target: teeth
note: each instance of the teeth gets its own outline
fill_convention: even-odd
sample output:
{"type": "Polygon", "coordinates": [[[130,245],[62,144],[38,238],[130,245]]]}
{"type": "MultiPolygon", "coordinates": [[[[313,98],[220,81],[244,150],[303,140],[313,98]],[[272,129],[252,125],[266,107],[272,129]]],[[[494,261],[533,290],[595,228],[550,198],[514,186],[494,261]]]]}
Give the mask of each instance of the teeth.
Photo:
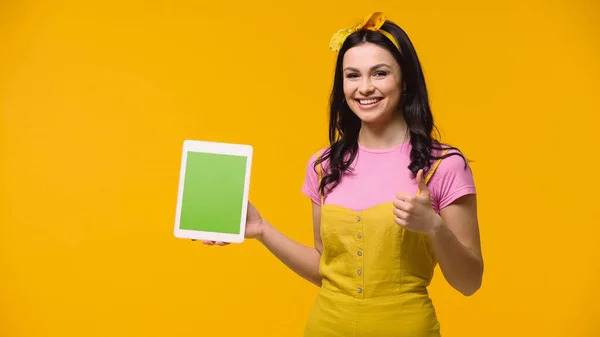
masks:
{"type": "Polygon", "coordinates": [[[376,103],[381,99],[370,99],[368,100],[359,100],[360,104],[363,105],[367,105],[376,103]]]}

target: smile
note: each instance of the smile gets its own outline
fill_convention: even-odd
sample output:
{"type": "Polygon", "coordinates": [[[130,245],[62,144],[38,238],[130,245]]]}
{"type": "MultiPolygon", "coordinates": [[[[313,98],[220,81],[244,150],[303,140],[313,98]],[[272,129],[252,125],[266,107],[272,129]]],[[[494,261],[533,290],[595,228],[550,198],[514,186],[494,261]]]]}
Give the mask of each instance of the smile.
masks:
{"type": "Polygon", "coordinates": [[[381,101],[383,99],[381,98],[375,98],[371,99],[360,99],[356,100],[360,103],[360,105],[366,106],[373,105],[381,101]]]}

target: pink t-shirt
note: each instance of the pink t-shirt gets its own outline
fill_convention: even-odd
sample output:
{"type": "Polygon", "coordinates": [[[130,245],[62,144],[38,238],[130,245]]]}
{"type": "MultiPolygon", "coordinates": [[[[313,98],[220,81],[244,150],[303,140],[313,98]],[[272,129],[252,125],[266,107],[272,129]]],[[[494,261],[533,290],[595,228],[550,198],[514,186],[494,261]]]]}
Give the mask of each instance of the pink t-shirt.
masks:
{"type": "MultiPolygon", "coordinates": [[[[410,142],[406,142],[392,148],[383,150],[375,150],[366,148],[360,145],[357,155],[351,166],[353,170],[351,173],[344,173],[340,182],[332,191],[325,195],[324,203],[339,205],[358,212],[377,205],[394,201],[397,192],[404,192],[416,194],[417,190],[416,180],[412,178],[412,174],[408,168],[410,161],[410,142]]],[[[437,212],[462,196],[476,193],[472,172],[469,166],[465,167],[465,163],[462,157],[454,155],[442,160],[428,184],[431,195],[433,208],[437,212]]],[[[313,165],[318,154],[314,154],[307,163],[305,182],[302,187],[302,193],[308,196],[317,204],[321,204],[318,186],[319,186],[318,175],[313,165]]],[[[328,160],[322,163],[323,169],[327,170],[328,160]]]]}

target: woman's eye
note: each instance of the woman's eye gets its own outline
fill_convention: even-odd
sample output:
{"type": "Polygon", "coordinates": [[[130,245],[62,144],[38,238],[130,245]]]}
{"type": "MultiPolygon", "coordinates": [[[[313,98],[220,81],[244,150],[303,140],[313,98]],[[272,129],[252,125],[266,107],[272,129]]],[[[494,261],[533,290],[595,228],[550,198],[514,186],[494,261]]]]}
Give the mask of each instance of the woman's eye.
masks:
{"type": "Polygon", "coordinates": [[[387,72],[383,71],[377,71],[379,72],[375,72],[375,76],[382,77],[382,76],[386,76],[387,74],[387,72]]]}
{"type": "Polygon", "coordinates": [[[349,78],[354,78],[358,77],[358,74],[350,73],[351,74],[347,74],[346,77],[349,78]]]}

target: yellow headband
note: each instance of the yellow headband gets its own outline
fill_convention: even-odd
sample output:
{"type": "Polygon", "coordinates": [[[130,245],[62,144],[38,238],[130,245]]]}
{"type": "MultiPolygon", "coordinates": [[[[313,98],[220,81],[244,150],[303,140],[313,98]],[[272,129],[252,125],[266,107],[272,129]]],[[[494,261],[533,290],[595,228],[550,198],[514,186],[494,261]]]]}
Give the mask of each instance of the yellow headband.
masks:
{"type": "Polygon", "coordinates": [[[332,37],[330,41],[330,49],[336,52],[340,50],[342,45],[347,37],[351,34],[361,29],[365,29],[373,31],[378,31],[388,38],[399,49],[400,49],[398,44],[395,38],[388,32],[380,29],[380,27],[384,24],[386,19],[384,14],[381,12],[376,12],[367,16],[360,22],[352,28],[348,29],[342,29],[336,32],[332,37]]]}

